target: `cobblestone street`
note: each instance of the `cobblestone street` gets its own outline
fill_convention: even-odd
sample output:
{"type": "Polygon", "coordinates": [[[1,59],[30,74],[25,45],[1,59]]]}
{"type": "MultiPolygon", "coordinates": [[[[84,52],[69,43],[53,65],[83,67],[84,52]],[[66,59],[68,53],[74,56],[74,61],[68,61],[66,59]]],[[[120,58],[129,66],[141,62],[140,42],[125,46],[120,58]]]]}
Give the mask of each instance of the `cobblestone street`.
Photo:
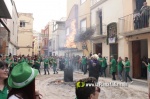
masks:
{"type": "MultiPolygon", "coordinates": [[[[36,88],[40,91],[43,96],[43,98],[41,99],[75,99],[75,85],[74,87],[75,82],[67,82],[69,83],[63,82],[63,72],[61,71],[59,71],[59,74],[53,74],[52,70],[50,75],[42,75],[45,73],[43,73],[36,78],[36,88]]],[[[101,87],[101,92],[99,96],[99,99],[148,99],[148,87],[143,85],[136,84],[136,81],[134,81],[131,85],[129,82],[128,87],[101,87]]],[[[88,74],[84,75],[80,73],[75,72],[74,75],[74,81],[75,81],[82,78],[88,77],[88,74]]],[[[111,79],[109,78],[99,78],[99,82],[111,82],[111,79]]],[[[120,81],[115,81],[118,82],[120,81]]]]}

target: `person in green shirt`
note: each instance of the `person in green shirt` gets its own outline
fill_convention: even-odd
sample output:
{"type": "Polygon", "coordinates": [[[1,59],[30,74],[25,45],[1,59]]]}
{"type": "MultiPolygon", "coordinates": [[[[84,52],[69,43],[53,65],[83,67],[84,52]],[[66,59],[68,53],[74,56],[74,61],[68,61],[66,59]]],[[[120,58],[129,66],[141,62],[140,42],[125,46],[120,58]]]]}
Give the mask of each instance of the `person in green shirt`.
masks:
{"type": "Polygon", "coordinates": [[[103,63],[101,64],[102,70],[102,75],[101,75],[102,77],[103,73],[106,78],[106,74],[107,62],[105,57],[103,57],[101,61],[103,63]]]}
{"type": "Polygon", "coordinates": [[[8,64],[4,62],[0,61],[0,99],[7,99],[8,93],[7,81],[8,75],[8,64]]]}
{"type": "Polygon", "coordinates": [[[82,58],[82,61],[81,61],[84,74],[86,74],[87,70],[87,59],[84,55],[82,58]]]}
{"type": "Polygon", "coordinates": [[[100,53],[98,54],[99,58],[98,57],[99,65],[99,70],[100,68],[99,72],[100,71],[99,75],[102,76],[103,71],[102,66],[103,59],[101,54],[100,53]]]}
{"type": "Polygon", "coordinates": [[[118,59],[118,65],[117,63],[118,71],[118,76],[121,82],[123,81],[122,75],[123,67],[122,58],[120,56],[118,59]]]}
{"type": "Polygon", "coordinates": [[[124,65],[125,71],[125,80],[127,83],[127,79],[128,77],[132,84],[133,82],[133,81],[131,77],[129,76],[130,68],[130,60],[129,62],[128,57],[125,57],[125,61],[124,65]]]}
{"type": "Polygon", "coordinates": [[[39,71],[39,74],[41,74],[40,69],[40,60],[37,56],[34,61],[34,63],[33,67],[39,71]]]}
{"type": "Polygon", "coordinates": [[[45,57],[44,61],[43,59],[44,63],[44,70],[45,74],[43,75],[46,75],[46,70],[48,73],[49,76],[49,68],[48,70],[49,61],[47,57],[45,57]]]}
{"type": "Polygon", "coordinates": [[[56,71],[57,66],[57,62],[56,58],[53,58],[52,63],[54,74],[57,73],[58,75],[57,69],[56,71]]]}
{"type": "Polygon", "coordinates": [[[148,64],[147,64],[143,61],[141,62],[145,64],[145,66],[149,67],[148,68],[148,72],[150,72],[150,57],[148,60],[148,64]]]}
{"type": "Polygon", "coordinates": [[[116,72],[116,61],[112,55],[111,58],[111,63],[110,61],[111,68],[112,80],[116,80],[116,76],[115,78],[116,72]]]}

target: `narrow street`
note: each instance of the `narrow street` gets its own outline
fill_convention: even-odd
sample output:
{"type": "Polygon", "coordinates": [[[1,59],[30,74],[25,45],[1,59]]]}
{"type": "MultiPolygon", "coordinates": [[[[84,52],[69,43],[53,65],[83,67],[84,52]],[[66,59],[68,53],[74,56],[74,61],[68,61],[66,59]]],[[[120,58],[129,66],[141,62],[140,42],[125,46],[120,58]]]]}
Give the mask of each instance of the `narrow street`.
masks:
{"type": "MultiPolygon", "coordinates": [[[[84,75],[79,72],[75,72],[74,75],[74,82],[63,82],[63,76],[64,76],[62,71],[59,71],[59,74],[53,74],[52,70],[50,73],[50,75],[42,75],[44,74],[42,71],[42,74],[37,76],[36,81],[36,89],[40,91],[40,92],[43,96],[43,98],[41,99],[75,99],[75,81],[82,78],[88,77],[88,74],[84,75]]],[[[128,87],[101,87],[101,91],[99,97],[99,99],[148,99],[148,90],[147,86],[140,84],[141,85],[136,84],[136,81],[135,81],[131,84],[129,83],[128,87]]],[[[99,82],[111,82],[111,79],[109,78],[99,78],[99,82]]],[[[115,82],[119,82],[118,80],[115,82]]]]}

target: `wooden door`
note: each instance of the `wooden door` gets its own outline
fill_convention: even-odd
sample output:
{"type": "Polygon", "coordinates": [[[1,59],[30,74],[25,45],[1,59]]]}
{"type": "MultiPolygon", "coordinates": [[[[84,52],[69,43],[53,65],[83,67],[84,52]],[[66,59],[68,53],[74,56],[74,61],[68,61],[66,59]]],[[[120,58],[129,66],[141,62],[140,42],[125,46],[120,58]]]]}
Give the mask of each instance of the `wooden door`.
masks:
{"type": "Polygon", "coordinates": [[[102,55],[102,43],[99,43],[95,45],[96,53],[96,54],[101,53],[102,55]]]}
{"type": "Polygon", "coordinates": [[[132,67],[133,71],[133,78],[137,78],[137,79],[141,78],[141,50],[140,46],[141,48],[140,44],[141,46],[140,41],[133,41],[132,44],[132,59],[133,69],[132,67]]]}

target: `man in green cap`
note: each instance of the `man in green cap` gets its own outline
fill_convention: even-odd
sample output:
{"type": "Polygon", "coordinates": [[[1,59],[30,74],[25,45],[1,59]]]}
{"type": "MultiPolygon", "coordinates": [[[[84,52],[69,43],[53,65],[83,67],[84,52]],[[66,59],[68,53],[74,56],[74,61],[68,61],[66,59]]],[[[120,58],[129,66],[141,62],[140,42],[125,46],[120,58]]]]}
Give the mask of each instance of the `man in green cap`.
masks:
{"type": "Polygon", "coordinates": [[[112,55],[111,58],[111,63],[110,61],[111,68],[112,80],[116,80],[115,73],[116,75],[116,70],[117,66],[116,65],[116,61],[112,55]]]}

